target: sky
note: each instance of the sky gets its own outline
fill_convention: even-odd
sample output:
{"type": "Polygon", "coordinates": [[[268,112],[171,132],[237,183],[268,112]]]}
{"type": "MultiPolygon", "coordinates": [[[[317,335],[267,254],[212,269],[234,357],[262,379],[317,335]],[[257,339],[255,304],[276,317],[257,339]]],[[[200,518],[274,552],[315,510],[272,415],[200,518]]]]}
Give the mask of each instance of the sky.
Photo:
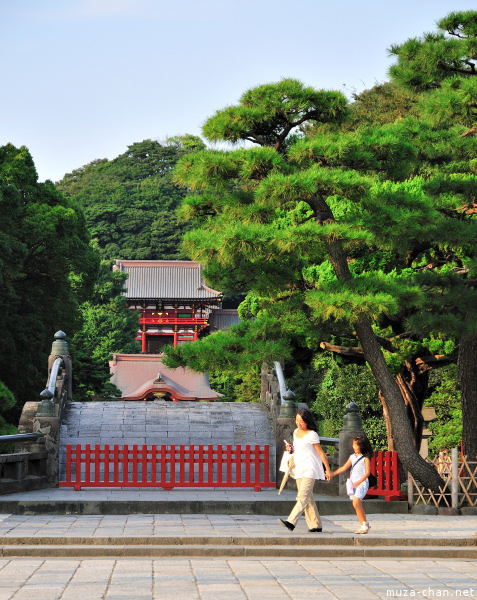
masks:
{"type": "Polygon", "coordinates": [[[112,159],[126,151],[128,145],[148,139],[164,142],[167,137],[186,134],[200,135],[203,122],[217,110],[236,103],[246,89],[291,76],[314,88],[339,90],[350,96],[387,80],[387,72],[393,60],[386,51],[390,46],[435,29],[435,22],[452,11],[476,9],[475,0],[231,0],[0,0],[0,145],[26,146],[31,152],[41,181],[48,179],[57,181],[70,172],[100,158],[112,159]]]}

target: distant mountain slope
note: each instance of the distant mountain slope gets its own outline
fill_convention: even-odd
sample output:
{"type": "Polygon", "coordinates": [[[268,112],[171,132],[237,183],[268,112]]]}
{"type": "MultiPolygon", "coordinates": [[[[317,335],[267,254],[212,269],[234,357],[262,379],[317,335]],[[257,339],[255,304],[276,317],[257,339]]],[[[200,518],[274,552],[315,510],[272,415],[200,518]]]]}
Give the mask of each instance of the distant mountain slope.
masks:
{"type": "Polygon", "coordinates": [[[152,259],[171,259],[186,258],[180,251],[181,238],[187,226],[176,221],[176,210],[186,192],[173,184],[171,174],[178,159],[185,153],[204,147],[201,140],[191,135],[170,139],[165,145],[148,139],[128,147],[128,151],[112,160],[98,159],[72,172],[56,183],[56,187],[83,207],[91,235],[97,242],[103,258],[152,259]]]}

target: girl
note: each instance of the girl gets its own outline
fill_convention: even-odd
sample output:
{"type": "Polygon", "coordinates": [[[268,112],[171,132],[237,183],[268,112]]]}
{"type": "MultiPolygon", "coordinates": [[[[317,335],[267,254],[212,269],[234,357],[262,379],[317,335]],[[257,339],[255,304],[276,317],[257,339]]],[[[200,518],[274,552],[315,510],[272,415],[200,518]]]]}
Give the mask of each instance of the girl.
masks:
{"type": "Polygon", "coordinates": [[[371,460],[373,452],[370,442],[364,434],[358,434],[353,441],[353,448],[354,452],[343,466],[331,473],[331,477],[335,476],[345,471],[351,467],[350,475],[350,479],[352,483],[353,493],[349,494],[361,525],[360,529],[355,531],[356,534],[366,534],[370,528],[363,506],[362,501],[368,491],[369,485],[368,478],[370,474],[371,460]]]}
{"type": "MultiPolygon", "coordinates": [[[[297,501],[287,520],[279,519],[280,523],[292,531],[295,527],[299,517],[304,511],[307,524],[310,532],[322,532],[321,520],[316,505],[313,493],[314,484],[316,479],[331,479],[331,474],[327,458],[321,447],[312,413],[307,409],[300,409],[297,413],[295,421],[297,427],[293,435],[294,459],[295,465],[294,469],[296,482],[298,490],[297,501]],[[323,464],[326,471],[326,477],[323,468],[323,464]]],[[[285,441],[288,451],[291,446],[285,441]]]]}

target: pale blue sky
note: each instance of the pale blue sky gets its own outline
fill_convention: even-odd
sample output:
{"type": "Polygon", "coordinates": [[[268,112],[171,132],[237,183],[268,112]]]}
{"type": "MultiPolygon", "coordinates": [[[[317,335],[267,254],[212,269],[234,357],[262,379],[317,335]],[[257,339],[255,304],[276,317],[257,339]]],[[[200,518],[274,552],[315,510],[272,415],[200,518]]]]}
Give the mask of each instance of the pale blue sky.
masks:
{"type": "Polygon", "coordinates": [[[149,138],[162,141],[168,136],[190,133],[199,135],[202,122],[218,109],[234,103],[247,88],[288,77],[295,77],[316,88],[358,92],[386,79],[391,60],[386,51],[390,45],[434,29],[435,21],[452,11],[475,9],[475,1],[423,0],[86,0],[0,0],[0,82],[0,145],[10,142],[17,146],[26,145],[32,154],[41,180],[59,180],[65,174],[97,158],[113,158],[127,150],[127,145],[149,138]]]}

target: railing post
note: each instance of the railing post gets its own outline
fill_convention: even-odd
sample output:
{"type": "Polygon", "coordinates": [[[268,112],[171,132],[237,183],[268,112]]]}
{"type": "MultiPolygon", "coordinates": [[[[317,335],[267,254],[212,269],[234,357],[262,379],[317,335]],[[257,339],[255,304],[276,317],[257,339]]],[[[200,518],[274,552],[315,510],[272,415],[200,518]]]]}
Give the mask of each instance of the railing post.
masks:
{"type": "Polygon", "coordinates": [[[453,509],[458,509],[458,502],[459,480],[458,455],[458,448],[452,448],[451,451],[451,505],[453,509]]]}
{"type": "MultiPolygon", "coordinates": [[[[359,411],[359,407],[355,402],[351,402],[346,407],[346,411],[343,420],[343,427],[339,434],[339,466],[344,465],[353,451],[352,443],[357,434],[364,434],[361,417],[359,411]]],[[[349,474],[345,473],[339,474],[339,496],[346,496],[346,480],[349,474]]]]}
{"type": "Polygon", "coordinates": [[[42,400],[39,402],[37,414],[33,419],[32,426],[32,432],[43,434],[45,441],[45,449],[48,454],[46,463],[47,469],[47,478],[48,484],[52,487],[58,487],[59,481],[59,419],[56,413],[56,408],[52,401],[53,394],[48,390],[44,390],[41,395],[42,400]]]}

